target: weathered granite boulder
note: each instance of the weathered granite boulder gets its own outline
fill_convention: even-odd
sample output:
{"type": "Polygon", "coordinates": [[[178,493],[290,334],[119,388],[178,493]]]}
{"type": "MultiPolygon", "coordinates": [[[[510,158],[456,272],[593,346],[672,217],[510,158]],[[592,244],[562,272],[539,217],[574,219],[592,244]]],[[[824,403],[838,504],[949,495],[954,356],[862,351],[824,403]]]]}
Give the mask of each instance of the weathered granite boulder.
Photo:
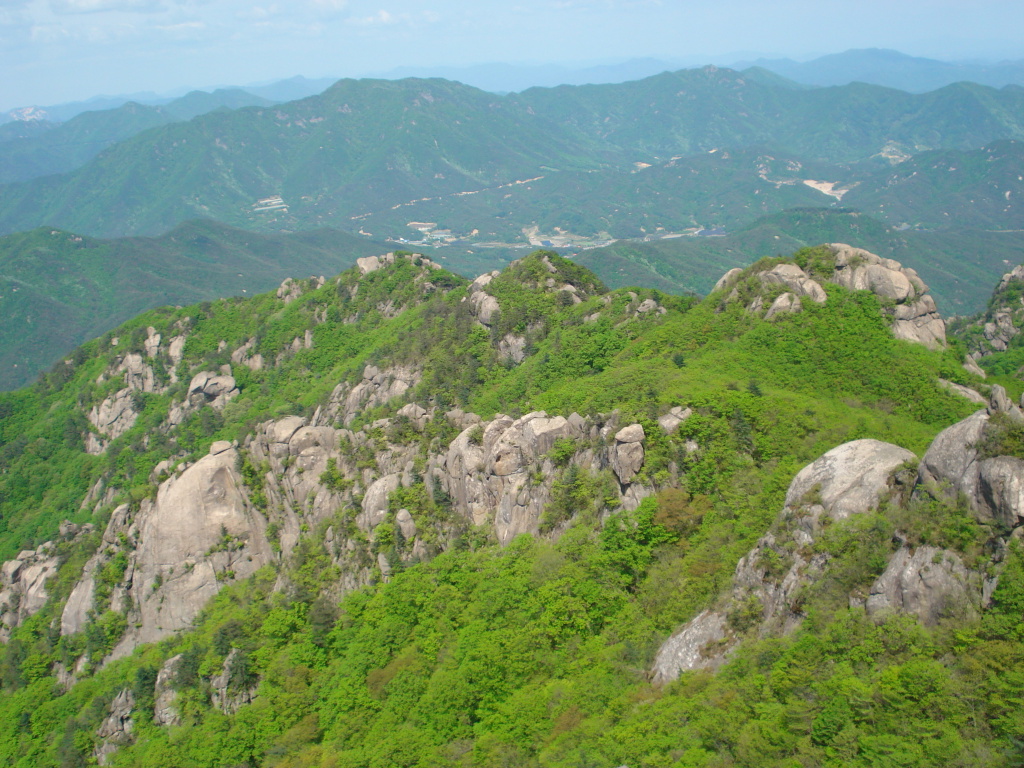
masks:
{"type": "MultiPolygon", "coordinates": [[[[126,387],[130,390],[135,390],[145,392],[156,392],[159,388],[156,383],[154,371],[145,361],[141,354],[135,353],[127,354],[117,371],[123,371],[126,387]]],[[[155,340],[159,344],[160,334],[156,334],[148,339],[149,343],[155,340]]]]}
{"type": "Polygon", "coordinates": [[[385,404],[392,400],[403,396],[421,380],[421,373],[418,369],[406,366],[396,366],[383,370],[369,364],[364,370],[362,378],[356,385],[352,386],[345,382],[336,387],[328,404],[314,421],[318,425],[333,425],[337,422],[347,425],[362,411],[385,404]]]}
{"type": "Polygon", "coordinates": [[[975,617],[980,613],[983,590],[983,580],[981,574],[966,568],[957,553],[928,546],[922,546],[913,551],[904,545],[893,555],[885,571],[872,586],[865,607],[870,616],[880,616],[894,612],[913,614],[926,626],[935,625],[941,618],[952,616],[959,618],[975,617]]]}
{"type": "Polygon", "coordinates": [[[818,282],[810,278],[798,265],[782,263],[777,265],[770,270],[757,274],[758,279],[766,286],[777,285],[785,286],[788,292],[792,293],[796,297],[806,297],[815,303],[822,304],[827,300],[827,294],[818,282]]]}
{"type": "Polygon", "coordinates": [[[187,398],[192,405],[200,405],[207,404],[219,410],[239,393],[234,377],[228,373],[204,371],[195,375],[189,384],[187,398]]]}
{"type": "Polygon", "coordinates": [[[236,666],[246,663],[240,651],[236,648],[232,648],[224,662],[221,672],[210,680],[211,690],[211,704],[225,714],[230,715],[236,714],[241,707],[254,701],[256,696],[256,686],[240,686],[232,683],[236,666]]]}
{"type": "Polygon", "coordinates": [[[173,683],[182,655],[178,654],[171,657],[164,662],[158,672],[154,690],[154,721],[161,726],[181,725],[181,718],[176,706],[177,692],[173,687],[173,683]]]}
{"type": "Polygon", "coordinates": [[[385,520],[388,510],[388,501],[390,494],[401,485],[400,474],[391,474],[380,478],[370,485],[363,497],[362,511],[357,522],[365,530],[371,530],[385,520]]]}
{"type": "Polygon", "coordinates": [[[640,424],[635,424],[622,428],[615,436],[615,443],[611,466],[621,484],[627,484],[633,479],[643,466],[645,456],[643,444],[646,438],[643,428],[640,424]]]}
{"type": "Polygon", "coordinates": [[[138,416],[134,401],[133,391],[127,387],[104,399],[100,404],[93,406],[88,415],[88,419],[97,432],[86,435],[86,451],[93,455],[102,454],[110,442],[126,432],[135,424],[138,416]]]}
{"type": "Polygon", "coordinates": [[[946,342],[944,321],[938,313],[933,299],[927,294],[928,288],[913,269],[905,267],[895,260],[883,258],[864,250],[840,243],[828,244],[835,259],[835,269],[831,281],[852,290],[869,290],[894,305],[888,312],[892,319],[892,333],[898,338],[921,344],[934,349],[944,347],[946,342]]]}
{"type": "Polygon", "coordinates": [[[772,320],[778,317],[796,313],[802,310],[801,300],[793,293],[787,292],[780,295],[773,301],[765,315],[765,320],[772,320]]]}
{"type": "Polygon", "coordinates": [[[415,538],[417,531],[417,527],[413,518],[408,509],[400,509],[397,513],[395,519],[398,527],[404,539],[410,541],[415,538]]]}
{"type": "Polygon", "coordinates": [[[12,630],[43,608],[48,598],[46,584],[47,580],[56,575],[59,565],[59,561],[52,542],[46,542],[34,550],[23,551],[13,560],[5,562],[0,567],[0,641],[6,642],[10,638],[12,630]]]}
{"type": "MultiPolygon", "coordinates": [[[[224,584],[249,575],[273,560],[272,552],[265,533],[266,520],[249,508],[236,467],[240,458],[233,447],[215,444],[214,451],[160,486],[155,501],[144,500],[128,531],[139,542],[131,557],[131,575],[126,594],[132,607],[129,613],[130,628],[111,656],[117,658],[130,653],[137,645],[158,640],[188,627],[206,603],[224,584]]],[[[107,533],[119,524],[113,517],[107,533]]]]}
{"type": "MultiPolygon", "coordinates": [[[[499,414],[489,422],[468,425],[449,446],[445,455],[431,464],[428,475],[452,498],[454,508],[478,525],[491,521],[500,543],[506,543],[521,532],[537,532],[544,509],[551,497],[551,486],[557,470],[547,456],[560,436],[577,440],[603,440],[612,428],[614,418],[599,424],[591,423],[577,415],[549,417],[546,412],[534,412],[517,419],[499,414]]],[[[642,427],[634,425],[621,433],[623,438],[597,450],[583,445],[571,461],[582,471],[595,472],[611,468],[616,461],[622,476],[632,479],[643,460],[642,427]]],[[[621,492],[624,507],[633,508],[653,490],[627,481],[621,492]]]]}
{"type": "Polygon", "coordinates": [[[868,251],[840,243],[833,243],[828,246],[835,259],[835,271],[831,281],[850,290],[868,290],[883,298],[898,302],[904,302],[926,292],[927,288],[914,270],[904,267],[897,261],[880,257],[868,251]]]}
{"type": "Polygon", "coordinates": [[[990,401],[974,389],[949,381],[943,379],[939,379],[939,384],[944,388],[969,400],[982,406],[987,406],[990,401]]]}
{"type": "Polygon", "coordinates": [[[687,671],[718,666],[725,660],[719,645],[727,638],[727,618],[720,612],[704,611],[666,641],[658,651],[652,669],[652,683],[663,684],[678,678],[682,671],[687,671]]]}
{"type": "Polygon", "coordinates": [[[1010,401],[1001,387],[994,386],[988,409],[979,411],[942,431],[933,441],[920,463],[919,472],[920,491],[936,495],[943,494],[952,497],[962,494],[980,522],[995,525],[1004,530],[1011,530],[1024,523],[1024,461],[1010,456],[983,457],[978,451],[987,431],[994,428],[990,422],[994,413],[1015,423],[1024,418],[1018,406],[1010,401]]]}
{"type": "Polygon", "coordinates": [[[711,292],[716,292],[733,286],[745,270],[741,268],[732,268],[725,273],[716,283],[711,292]]]}
{"type": "Polygon", "coordinates": [[[131,743],[133,739],[134,723],[131,716],[135,705],[134,695],[131,690],[126,688],[121,691],[114,699],[109,706],[109,715],[104,719],[96,733],[97,737],[97,743],[94,749],[94,757],[100,766],[107,765],[112,754],[116,752],[120,747],[131,743]]]}
{"type": "Polygon", "coordinates": [[[785,507],[795,508],[803,504],[810,495],[814,497],[814,505],[818,505],[832,520],[840,520],[875,508],[881,496],[888,488],[889,477],[898,466],[916,458],[913,453],[898,446],[871,439],[862,439],[846,443],[831,450],[800,471],[791,483],[786,496],[785,507]]]}
{"type": "Polygon", "coordinates": [[[144,349],[147,357],[152,359],[158,355],[162,338],[161,334],[157,332],[155,328],[151,326],[147,328],[147,338],[144,343],[144,349]]]}
{"type": "Polygon", "coordinates": [[[658,419],[659,425],[665,433],[670,435],[674,434],[681,424],[692,415],[692,409],[679,406],[675,406],[667,413],[658,419]]]}
{"type": "Polygon", "coordinates": [[[499,357],[504,361],[510,361],[515,364],[522,363],[526,357],[527,340],[525,336],[515,334],[510,332],[505,335],[499,342],[498,351],[499,357]]]}
{"type": "Polygon", "coordinates": [[[728,630],[727,616],[739,608],[759,613],[759,633],[792,631],[802,620],[796,600],[799,590],[822,576],[829,559],[826,554],[806,554],[820,532],[825,518],[836,521],[875,509],[889,488],[889,481],[894,470],[916,457],[910,451],[881,441],[866,439],[840,445],[802,469],[791,482],[775,531],[768,533],[737,565],[733,579],[733,590],[724,607],[716,611],[706,611],[684,626],[665,642],[657,657],[654,674],[659,683],[675,679],[683,671],[719,665],[737,640],[728,630]]]}
{"type": "Polygon", "coordinates": [[[482,286],[478,287],[478,283],[474,282],[471,287],[471,292],[469,297],[469,301],[478,321],[485,326],[491,326],[500,311],[500,306],[496,298],[485,291],[482,286]]]}

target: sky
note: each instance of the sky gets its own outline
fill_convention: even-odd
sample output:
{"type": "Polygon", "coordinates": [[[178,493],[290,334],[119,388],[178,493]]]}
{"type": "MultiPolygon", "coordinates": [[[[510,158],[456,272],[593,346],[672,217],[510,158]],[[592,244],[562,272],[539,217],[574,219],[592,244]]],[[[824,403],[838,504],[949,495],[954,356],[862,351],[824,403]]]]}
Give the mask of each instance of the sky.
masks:
{"type": "Polygon", "coordinates": [[[1024,0],[503,0],[256,0],[0,0],[0,109],[83,100],[99,94],[164,93],[224,85],[247,85],[292,77],[358,77],[402,67],[462,66],[489,63],[594,65],[641,57],[721,64],[761,56],[805,59],[855,48],[881,47],[941,59],[1024,59],[1024,0]]]}

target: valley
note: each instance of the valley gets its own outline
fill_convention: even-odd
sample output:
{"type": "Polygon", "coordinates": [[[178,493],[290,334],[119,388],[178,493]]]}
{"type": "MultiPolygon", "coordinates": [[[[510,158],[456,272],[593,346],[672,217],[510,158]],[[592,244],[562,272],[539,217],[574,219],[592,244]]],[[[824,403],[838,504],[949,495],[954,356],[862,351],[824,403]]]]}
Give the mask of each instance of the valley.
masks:
{"type": "MultiPolygon", "coordinates": [[[[862,83],[809,88],[764,70],[705,66],[621,84],[562,86],[499,95],[441,78],[339,80],[321,93],[285,100],[288,90],[198,92],[160,106],[129,104],[53,122],[0,124],[0,548],[0,763],[18,768],[461,768],[1016,767],[1024,757],[1024,549],[1024,88],[957,83],[915,93],[862,83]]],[[[906,80],[926,77],[906,61],[906,80]]]]}

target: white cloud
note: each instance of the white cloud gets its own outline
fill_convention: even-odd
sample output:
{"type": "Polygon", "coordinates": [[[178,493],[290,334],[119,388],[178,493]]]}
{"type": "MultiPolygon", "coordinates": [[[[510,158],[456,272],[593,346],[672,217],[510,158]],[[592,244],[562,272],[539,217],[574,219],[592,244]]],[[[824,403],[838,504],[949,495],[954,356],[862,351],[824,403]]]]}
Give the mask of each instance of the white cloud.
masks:
{"type": "Polygon", "coordinates": [[[166,10],[159,0],[50,0],[50,6],[53,12],[59,14],[81,14],[105,12],[109,11],[149,13],[166,10]]]}
{"type": "Polygon", "coordinates": [[[412,18],[407,14],[395,14],[383,9],[369,16],[356,18],[351,19],[352,23],[365,26],[380,25],[391,25],[409,22],[412,18]]]}

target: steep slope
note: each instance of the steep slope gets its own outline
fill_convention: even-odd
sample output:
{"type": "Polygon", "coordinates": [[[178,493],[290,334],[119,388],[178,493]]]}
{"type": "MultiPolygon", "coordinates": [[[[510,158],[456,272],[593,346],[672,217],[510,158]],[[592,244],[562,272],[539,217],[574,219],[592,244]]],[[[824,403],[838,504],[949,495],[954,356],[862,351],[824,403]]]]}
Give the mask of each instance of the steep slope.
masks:
{"type": "Polygon", "coordinates": [[[105,332],[142,311],[166,304],[184,304],[227,296],[252,295],[276,285],[288,274],[331,274],[362,256],[378,252],[382,246],[331,230],[292,235],[264,235],[236,230],[211,222],[189,222],[160,237],[101,240],[47,228],[0,238],[0,307],[5,321],[0,337],[0,389],[10,389],[30,383],[42,371],[78,345],[105,332]]]}
{"type": "MultiPolygon", "coordinates": [[[[893,443],[897,461],[877,462],[870,487],[888,486],[889,469],[929,448],[922,465],[936,478],[950,451],[936,452],[936,433],[979,420],[966,385],[983,386],[942,343],[942,321],[929,315],[927,290],[911,269],[850,247],[807,249],[730,274],[702,303],[653,292],[608,291],[590,272],[544,251],[468,283],[418,255],[366,257],[336,279],[284,282],[275,294],[150,312],[83,348],[29,390],[0,395],[0,529],[4,646],[0,656],[0,752],[9,764],[258,765],[579,764],[585,755],[601,764],[822,763],[841,750],[848,764],[869,765],[880,755],[909,754],[917,765],[1013,763],[1013,721],[989,702],[1000,684],[989,663],[1016,674],[1020,554],[1007,540],[1022,511],[1010,493],[997,525],[942,506],[942,534],[928,539],[932,509],[894,504],[890,523],[853,511],[821,525],[830,563],[851,566],[808,599],[815,609],[788,637],[745,638],[722,675],[689,677],[663,690],[646,679],[658,647],[676,628],[718,603],[743,555],[759,545],[783,506],[820,501],[833,513],[840,495],[801,468],[844,443],[893,443]],[[941,549],[942,562],[1000,577],[973,615],[947,612],[934,632],[910,607],[872,616],[848,599],[920,545],[941,549]]],[[[981,455],[1016,488],[1019,409],[995,386],[988,421],[998,427],[981,455]]],[[[756,627],[755,609],[746,605],[732,632],[756,627]]]]}
{"type": "Polygon", "coordinates": [[[62,123],[30,122],[17,121],[0,129],[0,183],[25,181],[49,175],[66,173],[77,169],[109,147],[151,128],[177,121],[185,121],[218,109],[236,109],[248,106],[269,106],[272,102],[237,89],[221,89],[210,93],[196,91],[161,106],[148,106],[133,102],[128,102],[116,108],[83,112],[62,123]]]}
{"type": "Polygon", "coordinates": [[[923,152],[890,170],[865,179],[844,196],[844,203],[897,224],[902,223],[925,229],[969,228],[1019,231],[1024,228],[1024,217],[1020,200],[1024,194],[1024,142],[1003,140],[972,151],[941,151],[923,152]]]}
{"type": "Polygon", "coordinates": [[[42,179],[0,188],[0,231],[9,232],[47,223],[95,235],[154,234],[192,217],[210,216],[232,225],[274,229],[328,225],[356,228],[377,215],[391,236],[405,236],[408,221],[435,221],[434,207],[466,234],[487,227],[487,216],[467,216],[480,193],[489,199],[488,211],[506,218],[517,207],[512,232],[531,226],[585,227],[590,235],[609,227],[600,218],[618,206],[625,214],[611,224],[624,232],[704,218],[709,225],[745,215],[750,218],[796,205],[830,205],[832,197],[788,176],[772,184],[748,162],[726,170],[720,185],[700,183],[693,197],[686,192],[687,173],[701,173],[710,151],[773,154],[841,187],[892,161],[930,150],[973,151],[987,142],[1024,138],[1024,90],[958,85],[920,96],[859,84],[839,88],[798,90],[714,67],[663,74],[630,84],[533,89],[517,95],[499,96],[443,80],[340,81],[322,94],[278,107],[212,114],[133,137],[67,177],[42,179]],[[503,209],[504,200],[523,184],[544,177],[537,190],[568,174],[537,200],[503,209]],[[634,184],[630,173],[650,164],[673,192],[660,201],[655,190],[634,184]],[[596,203],[560,219],[554,211],[582,186],[596,203]],[[841,164],[861,164],[861,169],[835,168],[841,164]],[[663,222],[630,216],[635,211],[663,222]],[[672,164],[689,157],[682,171],[672,164]],[[684,214],[671,215],[682,202],[684,214]]]}
{"type": "Polygon", "coordinates": [[[745,266],[765,256],[772,256],[823,242],[857,242],[872,251],[914,267],[930,285],[941,311],[950,315],[976,312],[989,300],[991,287],[1008,266],[1024,258],[1024,235],[1018,231],[943,230],[934,232],[895,229],[877,218],[846,208],[799,208],[760,218],[747,226],[723,236],[655,239],[648,242],[624,241],[612,245],[579,252],[577,261],[598,273],[609,286],[644,285],[671,292],[691,291],[701,294],[707,293],[724,269],[745,266]]]}
{"type": "Polygon", "coordinates": [[[153,127],[166,124],[177,119],[164,109],[130,102],[116,109],[83,113],[64,123],[54,125],[49,130],[29,136],[13,138],[0,143],[0,183],[26,181],[40,177],[69,172],[83,165],[108,147],[153,127]]]}

